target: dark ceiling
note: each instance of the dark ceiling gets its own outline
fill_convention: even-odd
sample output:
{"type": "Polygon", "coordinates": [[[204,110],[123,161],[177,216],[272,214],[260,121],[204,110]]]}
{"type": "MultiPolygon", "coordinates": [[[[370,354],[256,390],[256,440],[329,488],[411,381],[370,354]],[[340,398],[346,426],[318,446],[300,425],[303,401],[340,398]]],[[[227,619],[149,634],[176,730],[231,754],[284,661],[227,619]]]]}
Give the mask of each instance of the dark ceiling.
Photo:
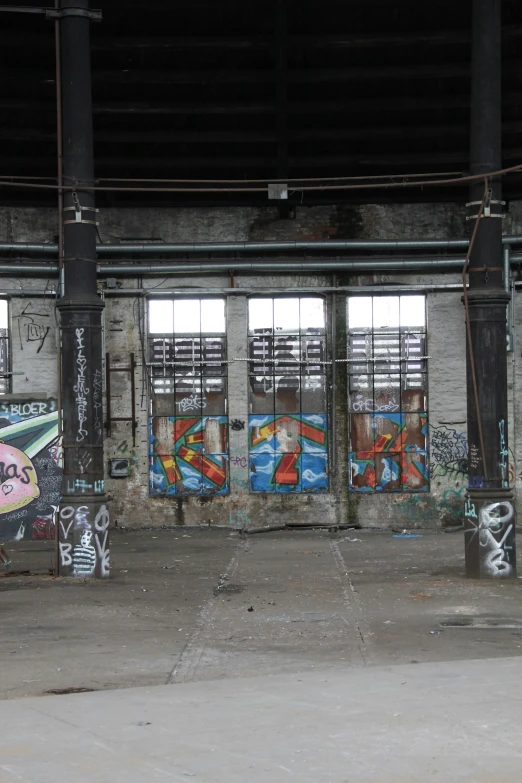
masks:
{"type": "MultiPolygon", "coordinates": [[[[428,172],[464,172],[468,170],[471,0],[221,0],[100,0],[91,4],[103,10],[103,22],[92,24],[92,62],[96,177],[277,180],[292,177],[364,176],[428,172]]],[[[39,15],[0,13],[2,76],[0,80],[0,175],[51,177],[56,175],[54,24],[39,15]]],[[[522,59],[522,0],[503,0],[503,145],[505,166],[522,162],[522,59]]],[[[323,191],[293,195],[293,199],[307,204],[354,201],[467,199],[466,187],[404,191],[323,191]]],[[[268,203],[265,193],[185,194],[100,194],[99,204],[140,204],[268,203]]],[[[55,194],[0,188],[0,202],[13,204],[54,203],[55,194]]],[[[505,180],[507,198],[522,195],[522,176],[505,180]]]]}

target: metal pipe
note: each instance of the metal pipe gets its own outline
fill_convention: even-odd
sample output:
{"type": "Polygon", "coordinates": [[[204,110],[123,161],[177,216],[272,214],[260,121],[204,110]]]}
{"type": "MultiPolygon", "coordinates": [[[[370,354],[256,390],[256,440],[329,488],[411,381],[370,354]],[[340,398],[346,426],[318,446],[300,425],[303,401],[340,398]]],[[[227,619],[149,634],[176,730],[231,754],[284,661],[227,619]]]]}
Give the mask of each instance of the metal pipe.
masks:
{"type": "MultiPolygon", "coordinates": [[[[305,241],[204,243],[141,243],[97,244],[97,255],[131,254],[135,255],[178,254],[186,254],[220,252],[265,252],[319,250],[333,251],[348,250],[397,250],[438,249],[443,250],[468,248],[469,242],[466,238],[462,240],[416,240],[394,241],[353,240],[305,241]]],[[[50,243],[14,243],[0,243],[0,252],[38,253],[56,255],[58,251],[58,245],[50,243]]],[[[503,245],[522,245],[522,236],[503,236],[503,245]]]]}
{"type": "MultiPolygon", "coordinates": [[[[193,287],[177,289],[163,289],[159,288],[149,289],[104,289],[104,295],[109,296],[166,297],[179,297],[238,295],[246,296],[277,295],[288,291],[288,288],[243,288],[239,287],[233,288],[218,288],[193,287]]],[[[311,294],[353,293],[357,294],[366,293],[413,293],[417,292],[432,293],[447,291],[455,291],[462,292],[462,284],[453,283],[449,284],[407,285],[346,286],[333,287],[296,287],[291,289],[292,293],[311,294]]]]}
{"type": "MultiPolygon", "coordinates": [[[[403,260],[393,258],[371,257],[335,261],[319,259],[314,261],[273,263],[267,262],[231,262],[224,263],[150,264],[146,263],[126,264],[97,264],[97,273],[102,276],[114,276],[181,275],[228,273],[232,267],[235,272],[277,272],[281,274],[314,271],[320,273],[335,271],[407,271],[424,270],[433,271],[446,268],[462,269],[465,259],[458,257],[425,257],[403,260]]],[[[0,265],[0,275],[7,275],[15,277],[20,273],[38,275],[55,275],[58,271],[58,265],[30,264],[13,263],[0,265]]],[[[522,254],[510,256],[510,265],[522,262],[522,254]]]]}
{"type": "Polygon", "coordinates": [[[511,287],[510,274],[510,263],[511,249],[509,245],[504,247],[503,255],[504,265],[504,286],[506,291],[509,292],[511,287]]]}

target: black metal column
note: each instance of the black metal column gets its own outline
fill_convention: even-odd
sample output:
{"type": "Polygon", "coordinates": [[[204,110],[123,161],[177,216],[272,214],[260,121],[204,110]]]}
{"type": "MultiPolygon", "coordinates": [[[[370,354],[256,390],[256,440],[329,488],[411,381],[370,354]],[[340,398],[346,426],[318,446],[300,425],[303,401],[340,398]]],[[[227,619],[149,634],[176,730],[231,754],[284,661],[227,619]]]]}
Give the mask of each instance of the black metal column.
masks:
{"type": "Polygon", "coordinates": [[[64,206],[63,226],[64,240],[64,295],[59,304],[61,327],[64,473],[58,524],[60,557],[60,574],[64,576],[109,577],[109,517],[104,488],[102,381],[102,317],[103,303],[97,295],[96,252],[96,215],[93,191],[84,189],[94,185],[92,113],[90,58],[89,0],[62,0],[61,37],[63,158],[64,206]]]}
{"type": "MultiPolygon", "coordinates": [[[[469,219],[473,225],[483,203],[484,211],[479,223],[469,263],[469,290],[467,298],[467,317],[469,321],[469,335],[467,347],[468,464],[469,481],[465,510],[465,555],[467,576],[477,578],[516,578],[515,515],[512,493],[509,486],[508,419],[507,410],[506,308],[510,297],[503,285],[502,222],[500,217],[502,192],[500,178],[488,179],[488,186],[485,198],[484,181],[473,184],[470,192],[469,219]]],[[[501,169],[501,0],[473,0],[471,115],[471,174],[486,174],[501,169]]]]}

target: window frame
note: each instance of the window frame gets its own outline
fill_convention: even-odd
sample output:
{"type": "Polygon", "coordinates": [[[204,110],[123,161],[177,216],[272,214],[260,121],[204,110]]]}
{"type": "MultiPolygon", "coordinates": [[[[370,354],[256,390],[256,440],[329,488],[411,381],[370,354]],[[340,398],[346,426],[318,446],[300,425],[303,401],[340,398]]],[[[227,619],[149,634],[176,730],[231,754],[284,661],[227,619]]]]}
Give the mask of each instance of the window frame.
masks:
{"type": "Polygon", "coordinates": [[[416,494],[430,491],[428,424],[429,420],[427,295],[423,292],[416,291],[409,293],[389,293],[351,295],[347,297],[347,395],[349,452],[348,461],[349,491],[355,493],[401,493],[416,494]],[[375,326],[375,304],[380,298],[399,298],[398,325],[375,326]],[[401,305],[404,299],[414,296],[423,298],[423,326],[401,324],[401,305]],[[350,326],[350,302],[366,297],[370,299],[372,309],[371,326],[350,326]]]}
{"type": "Polygon", "coordinates": [[[227,322],[227,304],[225,296],[202,296],[192,295],[188,297],[172,296],[163,299],[149,299],[147,310],[147,334],[149,362],[150,469],[149,496],[201,496],[229,494],[227,322]],[[199,301],[199,331],[176,331],[175,302],[199,301]],[[150,331],[151,306],[156,301],[172,301],[172,331],[150,331]],[[222,302],[223,308],[223,330],[212,332],[202,331],[202,311],[204,303],[209,300],[222,302]],[[157,381],[162,378],[170,380],[164,392],[158,391],[157,381]],[[215,354],[216,359],[204,359],[207,350],[215,354]],[[163,362],[154,361],[159,352],[163,354],[163,362]],[[211,381],[216,381],[214,392],[209,391],[211,381]],[[178,400],[178,394],[185,395],[178,400]]]}
{"type": "Polygon", "coordinates": [[[328,310],[326,297],[312,294],[306,295],[289,293],[278,295],[250,295],[247,300],[247,324],[249,439],[249,487],[251,493],[293,493],[297,494],[324,493],[329,491],[328,400],[328,310]],[[299,301],[298,326],[278,327],[275,302],[294,300],[299,301]],[[271,325],[257,328],[251,325],[251,310],[253,301],[272,301],[271,325]],[[302,301],[321,301],[322,325],[306,327],[303,323],[302,301]]]}

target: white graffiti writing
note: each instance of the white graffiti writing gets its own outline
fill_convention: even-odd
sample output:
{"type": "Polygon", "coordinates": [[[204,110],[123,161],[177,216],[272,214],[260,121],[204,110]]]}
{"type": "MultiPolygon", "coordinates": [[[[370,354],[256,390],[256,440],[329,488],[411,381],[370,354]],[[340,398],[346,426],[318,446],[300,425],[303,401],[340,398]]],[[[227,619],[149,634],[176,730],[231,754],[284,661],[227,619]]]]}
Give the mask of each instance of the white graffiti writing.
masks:
{"type": "Polygon", "coordinates": [[[514,547],[514,510],[510,501],[505,500],[486,504],[480,508],[477,516],[475,504],[468,499],[465,506],[465,515],[470,526],[464,530],[466,534],[471,535],[471,541],[478,535],[480,550],[481,569],[491,577],[502,578],[510,578],[513,574],[513,566],[511,562],[511,551],[514,547]]]}
{"type": "Polygon", "coordinates": [[[100,372],[97,368],[94,373],[93,382],[93,401],[94,423],[94,429],[99,439],[101,439],[102,435],[101,406],[102,408],[102,377],[100,372]]]}
{"type": "Polygon", "coordinates": [[[109,575],[110,565],[110,552],[108,542],[109,514],[105,505],[100,507],[95,519],[94,526],[96,533],[95,542],[99,560],[101,577],[105,577],[109,575]]]}
{"type": "Polygon", "coordinates": [[[76,360],[76,383],[73,388],[76,395],[75,403],[77,412],[78,423],[77,442],[82,443],[89,432],[84,428],[84,424],[87,420],[87,410],[89,389],[86,384],[86,372],[87,360],[84,353],[84,328],[77,328],[75,329],[77,355],[76,360]]]}
{"type": "Polygon", "coordinates": [[[26,402],[28,403],[13,404],[2,403],[0,407],[0,412],[22,417],[30,416],[32,417],[53,412],[57,409],[54,403],[40,402],[26,402]]]}
{"type": "Polygon", "coordinates": [[[91,512],[88,506],[66,506],[60,509],[59,515],[60,531],[60,565],[64,569],[63,574],[81,577],[88,577],[96,575],[108,578],[110,570],[109,527],[109,515],[106,505],[101,505],[98,510],[92,523],[89,518],[91,512]]]}
{"type": "Polygon", "coordinates": [[[353,402],[352,406],[353,412],[366,412],[370,413],[387,412],[394,412],[399,410],[399,405],[394,398],[391,398],[388,403],[380,405],[370,398],[365,400],[361,395],[357,395],[356,401],[353,402]]]}
{"type": "Polygon", "coordinates": [[[59,546],[60,548],[60,563],[62,567],[72,566],[72,557],[71,553],[72,549],[72,544],[65,542],[60,542],[59,546]]]}
{"type": "Polygon", "coordinates": [[[202,408],[206,408],[207,402],[205,397],[195,395],[191,395],[193,396],[186,397],[181,400],[176,402],[180,410],[184,412],[188,410],[198,409],[202,408]]]}
{"type": "Polygon", "coordinates": [[[80,542],[74,546],[72,557],[72,563],[76,576],[92,576],[95,570],[96,564],[96,551],[92,543],[93,533],[89,530],[84,530],[81,536],[80,542]]]}
{"type": "Polygon", "coordinates": [[[500,443],[500,463],[502,478],[502,486],[505,488],[509,487],[508,474],[508,459],[509,453],[507,447],[505,435],[505,421],[502,419],[499,423],[500,443]]]}
{"type": "Polygon", "coordinates": [[[512,575],[513,568],[509,561],[509,551],[513,547],[507,543],[514,529],[512,522],[514,514],[513,505],[508,501],[503,501],[484,506],[480,511],[479,518],[479,538],[481,548],[485,550],[482,556],[483,560],[483,567],[490,575],[505,578],[512,575]],[[503,536],[498,541],[495,535],[503,536]]]}

